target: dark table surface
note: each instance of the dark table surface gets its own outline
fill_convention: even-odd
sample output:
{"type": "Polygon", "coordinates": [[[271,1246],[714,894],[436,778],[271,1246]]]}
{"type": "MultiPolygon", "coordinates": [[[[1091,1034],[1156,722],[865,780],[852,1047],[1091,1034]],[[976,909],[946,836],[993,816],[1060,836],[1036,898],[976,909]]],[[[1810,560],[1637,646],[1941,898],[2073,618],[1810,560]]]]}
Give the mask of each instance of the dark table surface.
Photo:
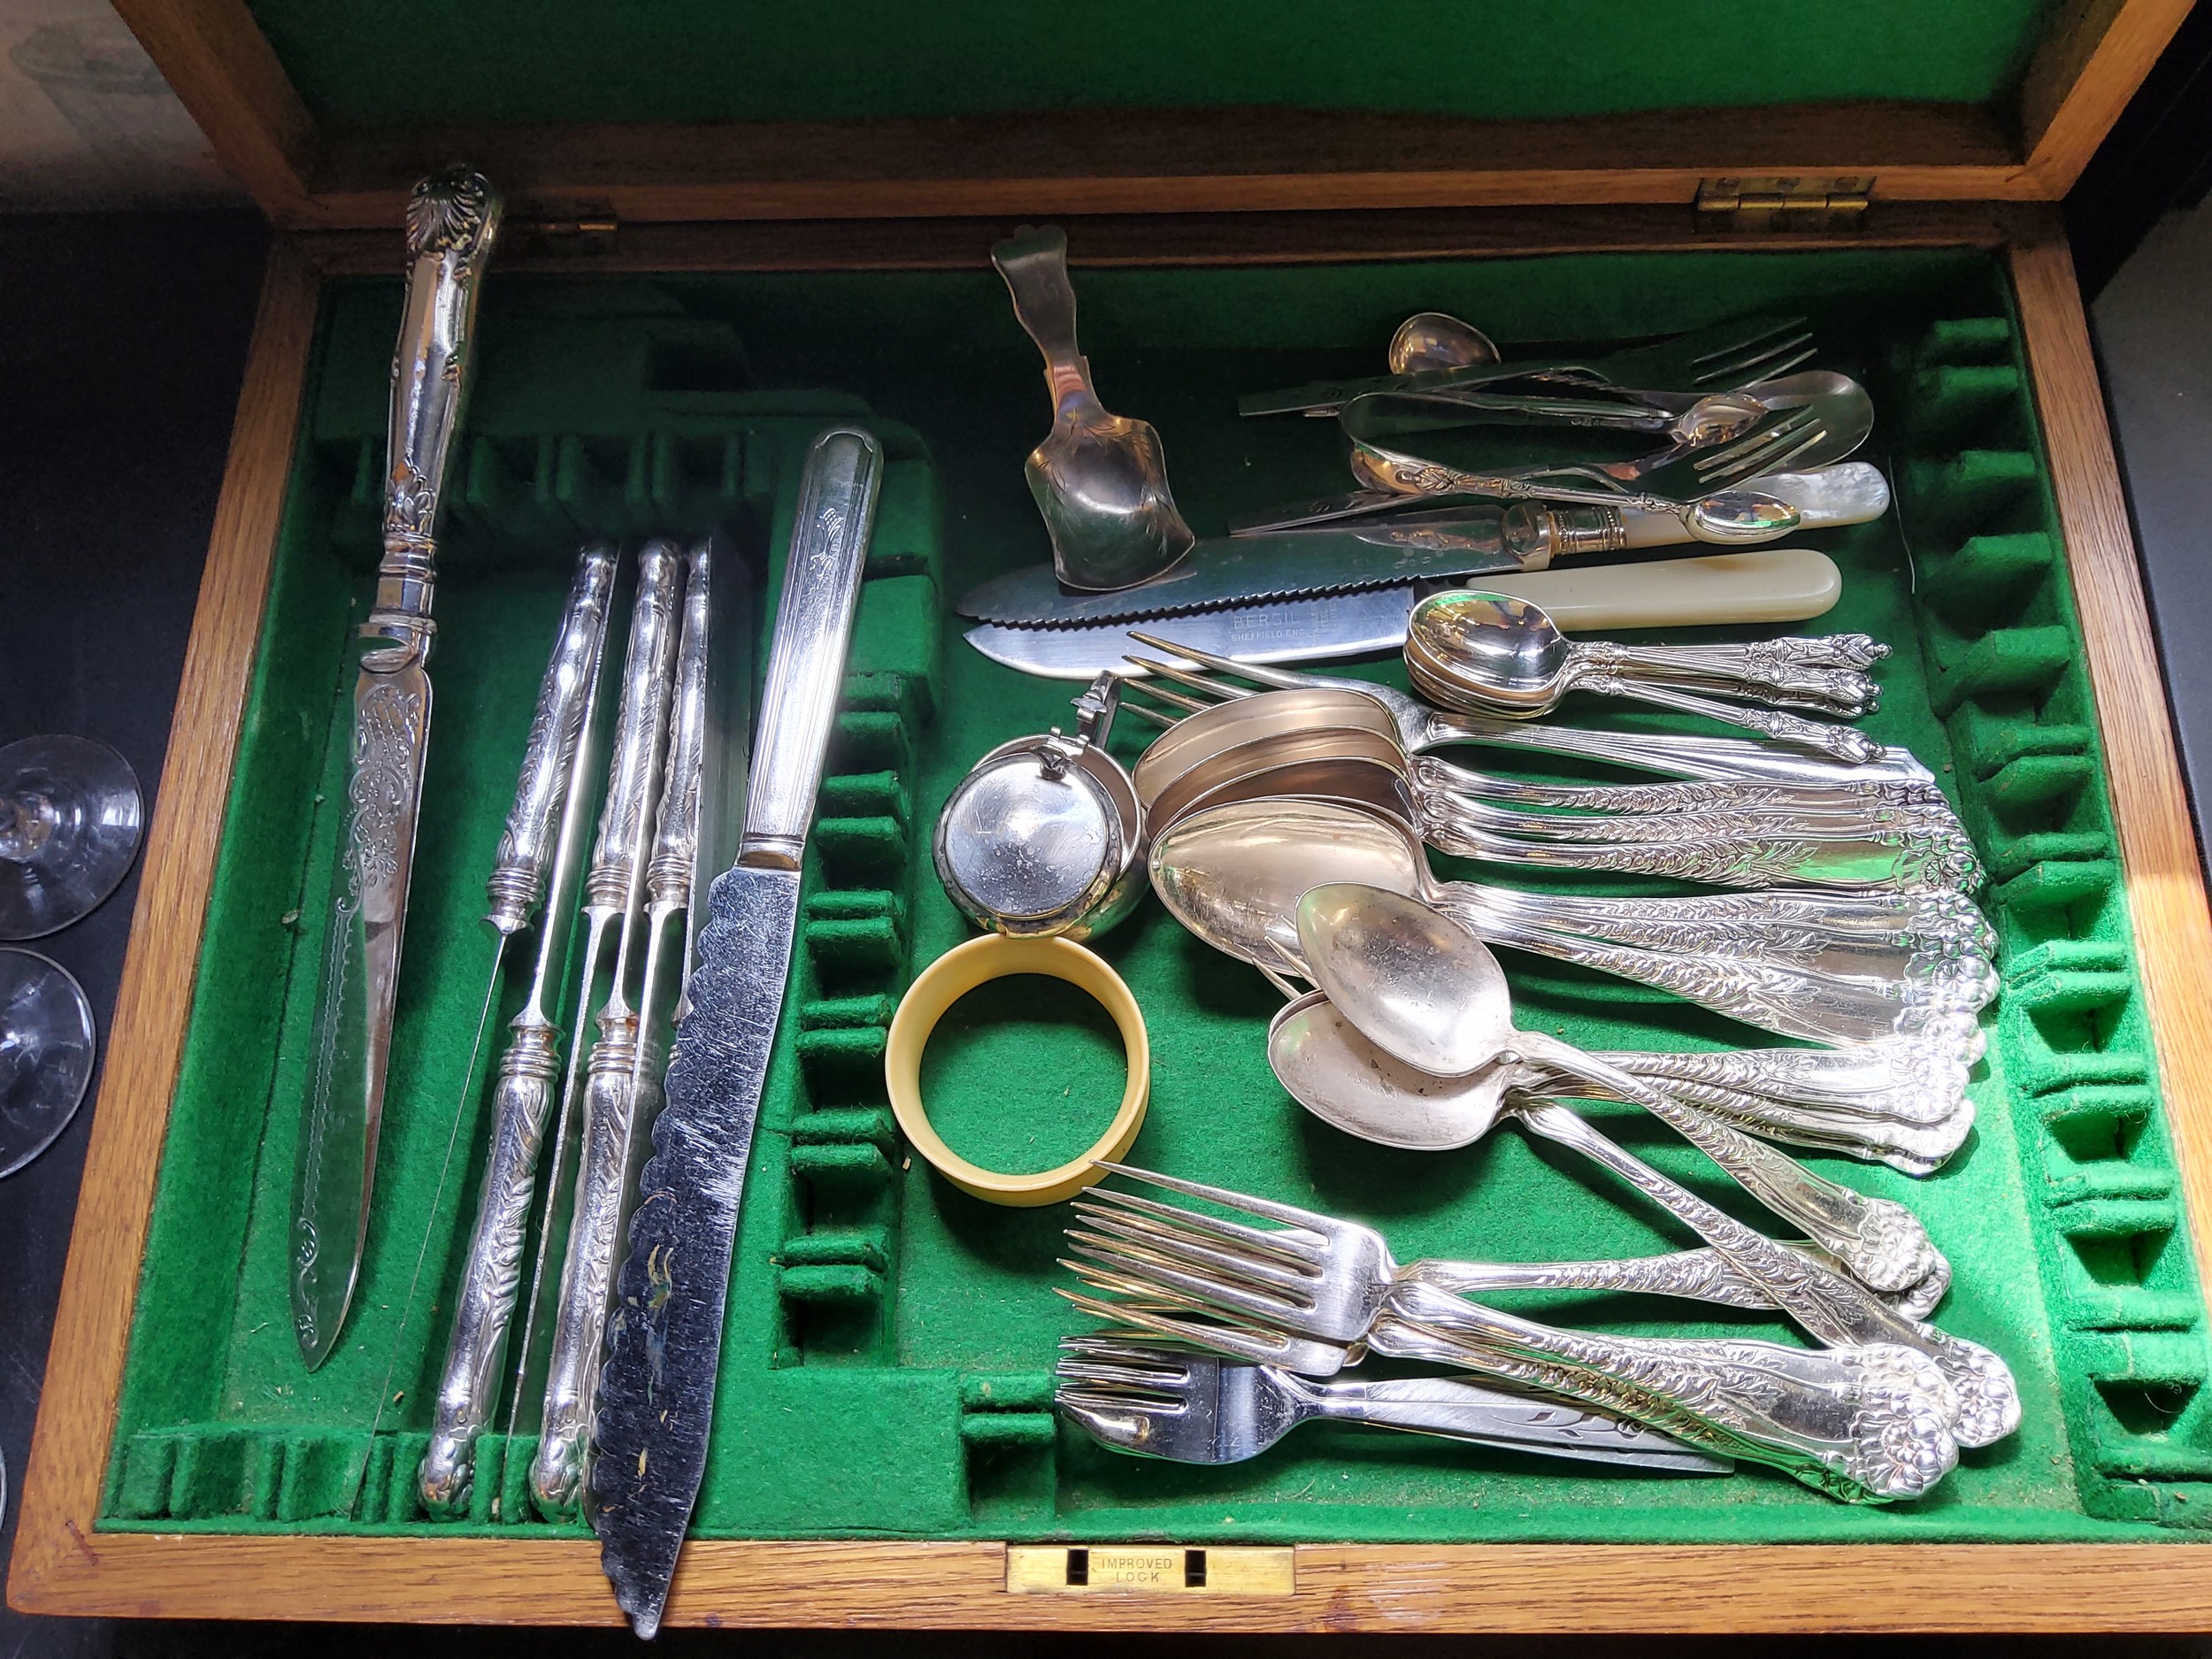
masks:
{"type": "MultiPolygon", "coordinates": [[[[150,798],[159,776],[267,239],[257,219],[244,215],[136,215],[0,219],[0,378],[15,416],[0,457],[0,741],[44,731],[81,733],[111,742],[134,764],[150,798]]],[[[2212,258],[2212,210],[2169,217],[2102,295],[2093,311],[2193,787],[2200,800],[2212,787],[2212,656],[2193,646],[2212,623],[2212,588],[2199,532],[2212,512],[2212,308],[2203,301],[2212,258]]],[[[47,1153],[0,1187],[0,1444],[12,1487],[25,1466],[92,1111],[89,1105],[47,1153]]],[[[485,1655],[626,1650],[620,1632],[448,1632],[35,1619],[0,1611],[0,1659],[105,1659],[106,1655],[278,1654],[310,1647],[329,1659],[405,1649],[485,1655]]],[[[886,1647],[1087,1658],[1156,1652],[1179,1639],[1002,1635],[997,1637],[670,1632],[660,1645],[685,1651],[767,1640],[777,1653],[837,1655],[886,1647]]],[[[106,1032],[136,887],[136,877],[82,923],[35,945],[76,973],[106,1032]]],[[[1463,1638],[1338,1638],[1335,1651],[1388,1640],[1394,1653],[1465,1653],[1463,1638]]],[[[1225,1655],[1310,1645],[1316,1639],[1215,1638],[1208,1650],[1225,1655]]],[[[1518,1641],[1523,1651],[1579,1655],[1628,1645],[1563,1639],[1518,1641]]],[[[2127,1642],[2131,1653],[2212,1654],[2212,1638],[2127,1642]]],[[[2113,1653],[2110,1640],[2049,1639],[2026,1644],[2044,1653],[2113,1653]]],[[[1637,1641],[1640,1655],[1709,1654],[1711,1641],[1637,1641]]],[[[0,1528],[0,1572],[13,1538],[13,1504],[0,1528]]],[[[1947,1656],[1995,1645],[1945,1640],[1947,1656]]]]}

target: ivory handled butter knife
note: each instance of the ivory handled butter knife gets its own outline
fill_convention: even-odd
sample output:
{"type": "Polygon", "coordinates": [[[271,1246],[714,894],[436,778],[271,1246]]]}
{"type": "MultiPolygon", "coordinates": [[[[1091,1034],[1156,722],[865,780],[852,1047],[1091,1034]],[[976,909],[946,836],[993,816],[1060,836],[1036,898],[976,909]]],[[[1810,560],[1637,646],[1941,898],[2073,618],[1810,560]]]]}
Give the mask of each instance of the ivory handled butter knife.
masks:
{"type": "Polygon", "coordinates": [[[288,1279],[293,1325],[303,1363],[312,1371],[328,1358],[344,1321],[365,1243],[431,707],[426,664],[435,630],[431,617],[441,496],[466,390],[480,277],[500,222],[500,198],[480,174],[455,167],[418,182],[406,207],[409,280],[393,368],[381,557],[373,606],[359,634],[374,645],[361,655],[355,689],[341,853],[334,871],[295,1178],[288,1279]]]}

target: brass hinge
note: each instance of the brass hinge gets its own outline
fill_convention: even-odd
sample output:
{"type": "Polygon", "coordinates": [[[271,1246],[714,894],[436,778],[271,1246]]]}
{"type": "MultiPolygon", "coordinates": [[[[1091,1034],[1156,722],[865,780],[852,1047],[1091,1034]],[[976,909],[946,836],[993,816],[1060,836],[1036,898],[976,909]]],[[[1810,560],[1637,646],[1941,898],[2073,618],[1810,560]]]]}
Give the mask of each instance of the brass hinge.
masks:
{"type": "Polygon", "coordinates": [[[1701,181],[1695,203],[1697,225],[1702,232],[1832,232],[1850,230],[1863,221],[1876,180],[1866,176],[1767,176],[1709,178],[1701,181]]]}
{"type": "Polygon", "coordinates": [[[610,213],[601,215],[515,219],[509,222],[507,236],[527,242],[534,253],[605,255],[614,251],[620,226],[618,219],[610,213]]]}

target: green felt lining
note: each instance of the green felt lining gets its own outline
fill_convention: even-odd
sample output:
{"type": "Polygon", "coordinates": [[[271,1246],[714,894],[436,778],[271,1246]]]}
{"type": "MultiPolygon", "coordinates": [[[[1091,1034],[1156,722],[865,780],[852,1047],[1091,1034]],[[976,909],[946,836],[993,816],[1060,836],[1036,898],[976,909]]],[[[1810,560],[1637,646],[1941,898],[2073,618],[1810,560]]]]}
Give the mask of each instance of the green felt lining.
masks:
{"type": "MultiPolygon", "coordinates": [[[[1052,1294],[1064,1211],[997,1210],[951,1190],[899,1141],[881,1094],[882,1035],[907,975],[968,933],[931,874],[926,841],[939,803],[984,749],[1068,719],[1068,687],[1020,678],[962,645],[947,595],[1047,552],[1018,464],[1047,419],[1037,364],[989,273],[495,280],[444,583],[427,819],[418,868],[371,1249],[352,1317],[329,1364],[303,1374],[286,1324],[282,1247],[322,883],[327,880],[349,616],[365,601],[395,287],[342,284],[327,303],[152,1225],[103,1525],[167,1529],[434,1532],[411,1497],[485,1128],[479,1102],[462,1122],[469,1166],[429,1225],[488,952],[474,917],[575,539],[729,523],[756,552],[780,546],[802,445],[819,425],[871,410],[893,457],[803,901],[801,951],[771,1073],[738,1247],[714,1445],[695,1524],[703,1535],[1842,1540],[2148,1538],[2182,1535],[2212,1512],[2204,1325],[2138,988],[2074,608],[2001,274],[1982,254],[1848,252],[1591,257],[1474,264],[1087,273],[1082,330],[1107,402],[1160,426],[1185,510],[1199,530],[1341,475],[1326,423],[1239,421],[1236,391],[1367,368],[1398,317],[1441,304],[1507,339],[1647,333],[1762,306],[1809,310],[1834,362],[1870,379],[1899,512],[1821,539],[1847,573],[1832,625],[1891,640],[1877,735],[1914,748],[1946,781],[1989,864],[2005,973],[1970,1148],[1929,1181],[1832,1159],[1819,1168],[1917,1208],[1958,1272],[1942,1323],[2003,1353],[2022,1381],[2024,1425],[1916,1505],[1851,1510],[1759,1471],[1721,1482],[1624,1477],[1354,1430],[1310,1428],[1250,1464],[1200,1470],[1111,1456],[1054,1423],[1048,1405],[1054,1342],[1084,1321],[1052,1294]],[[427,1227],[427,1289],[403,1341],[399,1310],[427,1227]],[[365,1434],[394,1353],[394,1402],[373,1444],[365,1434]]],[[[1196,944],[1149,902],[1101,945],[1147,1011],[1155,1081],[1139,1162],[1375,1220],[1401,1253],[1520,1259],[1645,1253],[1686,1240],[1584,1164],[1509,1131],[1444,1157],[1354,1142],[1303,1115],[1268,1077],[1259,1037],[1276,999],[1259,977],[1196,944]]],[[[931,1056],[933,1104],[976,1156],[1044,1164],[1119,1079],[1111,1034],[1015,981],[999,995],[1033,1037],[949,1023],[931,1056]]],[[[1756,1034],[1614,980],[1517,956],[1507,961],[1522,1019],[1594,1048],[1757,1043],[1756,1034]]],[[[528,1435],[482,1443],[469,1529],[541,1529],[522,1493],[528,1435]]],[[[1608,1109],[1608,1130],[1749,1219],[1746,1200],[1649,1121],[1608,1109]]],[[[1681,1328],[1681,1304],[1524,1297],[1516,1303],[1622,1331],[1681,1328]]],[[[1786,1334],[1776,1323],[1717,1310],[1686,1329],[1786,1334]]]]}
{"type": "Polygon", "coordinates": [[[1360,110],[1521,119],[1863,99],[1989,104],[2008,96],[2055,8],[2049,0],[1945,0],[1939,4],[1774,0],[1758,7],[1717,6],[1706,0],[1533,0],[1479,6],[1474,16],[1414,0],[1372,0],[1355,9],[1313,0],[1125,0],[1112,6],[1039,8],[992,0],[841,0],[803,9],[739,0],[643,6],[515,0],[385,0],[373,6],[332,7],[308,0],[250,0],[252,12],[314,117],[334,127],[373,129],[475,122],[826,120],[1095,109],[1105,122],[1158,109],[1279,106],[1288,122],[1302,110],[1360,110]]]}

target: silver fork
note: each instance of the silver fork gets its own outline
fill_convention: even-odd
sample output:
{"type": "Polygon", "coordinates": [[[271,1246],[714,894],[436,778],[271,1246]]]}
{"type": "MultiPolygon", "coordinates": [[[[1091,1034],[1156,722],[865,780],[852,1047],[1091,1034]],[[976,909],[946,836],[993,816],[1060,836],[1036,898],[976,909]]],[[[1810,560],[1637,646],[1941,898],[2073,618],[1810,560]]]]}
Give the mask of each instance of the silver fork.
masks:
{"type": "Polygon", "coordinates": [[[1357,396],[1378,391],[1445,390],[1528,379],[1541,388],[1555,382],[1681,387],[1708,390],[1733,388],[1781,375],[1810,361],[1817,352],[1804,319],[1759,315],[1641,347],[1578,356],[1509,359],[1464,368],[1323,382],[1240,397],[1240,413],[1248,416],[1289,412],[1326,416],[1357,396]]]}
{"type": "MultiPolygon", "coordinates": [[[[1888,805],[1947,805],[1930,772],[1907,750],[1892,747],[1864,764],[1846,764],[1747,740],[1674,733],[1624,733],[1490,718],[1432,707],[1393,687],[1345,676],[1317,674],[1238,661],[1133,628],[1129,637],[1191,663],[1243,678],[1265,689],[1325,688],[1355,691],[1371,697],[1397,725],[1401,744],[1411,754],[1464,743],[1554,751],[1695,781],[1696,787],[1662,785],[1573,787],[1521,785],[1482,776],[1481,787],[1502,786],[1515,793],[1499,796],[1541,805],[1578,805],[1611,810],[1682,811],[1710,798],[1710,784],[1769,786],[1779,804],[1787,790],[1813,801],[1824,796],[1888,805]]],[[[1177,675],[1178,680],[1221,701],[1258,695],[1257,690],[1205,677],[1177,675]]],[[[1131,689],[1155,690],[1133,681],[1131,689]]]]}
{"type": "MultiPolygon", "coordinates": [[[[1348,1347],[1243,1317],[1131,1275],[1069,1264],[1112,1300],[1055,1287],[1068,1301],[1105,1320],[1247,1359],[1328,1376],[1371,1350],[1469,1370],[1644,1422],[1694,1446],[1770,1465],[1846,1502],[1878,1502],[1921,1495],[1955,1464],[1958,1447],[1947,1425],[1954,1402],[1941,1374],[1924,1356],[1890,1344],[1813,1352],[1751,1340],[1673,1340],[1607,1337],[1563,1331],[1501,1313],[1418,1282],[1392,1285],[1379,1295],[1356,1342],[1348,1347]]],[[[1290,1237],[1317,1265],[1331,1238],[1296,1227],[1290,1237]]],[[[1310,1293],[1342,1306],[1341,1290],[1315,1271],[1310,1293]]],[[[1299,1319],[1299,1307],[1277,1298],[1282,1312],[1299,1319]]],[[[1318,1305],[1309,1302],[1302,1318],[1311,1324],[1318,1305]]],[[[1241,1229],[1265,1241],[1286,1237],[1241,1229]]]]}
{"type": "MultiPolygon", "coordinates": [[[[1335,1343],[1372,1340],[1371,1330],[1402,1274],[1381,1233],[1363,1225],[1225,1189],[1104,1162],[1102,1166],[1144,1182],[1288,1225],[1288,1232],[1270,1232],[1100,1187],[1089,1194],[1142,1217],[1143,1244],[1078,1246],[1115,1271],[1252,1319],[1335,1343]]],[[[2001,1360],[1986,1349],[1905,1317],[1863,1286],[1781,1247],[1613,1148],[1563,1109],[1535,1109],[1555,1114],[1563,1138],[1650,1194],[1746,1274],[1758,1280],[1801,1325],[1831,1347],[1898,1346],[1930,1358],[1955,1395],[1951,1420],[1962,1444],[1991,1444],[2016,1428],[2020,1410],[2016,1385],[2001,1360]]]]}
{"type": "Polygon", "coordinates": [[[1245,1461],[1268,1449],[1300,1424],[1318,1420],[1349,1422],[1593,1463],[1678,1472],[1727,1473],[1733,1463],[1619,1417],[1500,1392],[1449,1378],[1325,1381],[1158,1341],[1136,1332],[1105,1332],[1064,1338],[1055,1403],[1096,1440],[1113,1449],[1184,1463],[1216,1464],[1245,1461]]]}
{"type": "Polygon", "coordinates": [[[1688,436],[1642,457],[1615,463],[1555,465],[1491,473],[1465,471],[1386,445],[1365,429],[1362,399],[1344,408],[1339,418],[1351,446],[1354,475],[1359,483],[1409,495],[1469,495],[1499,500],[1559,501],[1676,511],[1714,492],[1790,466],[1824,441],[1827,433],[1816,411],[1809,407],[1763,410],[1747,426],[1718,442],[1702,434],[1688,436]]]}

